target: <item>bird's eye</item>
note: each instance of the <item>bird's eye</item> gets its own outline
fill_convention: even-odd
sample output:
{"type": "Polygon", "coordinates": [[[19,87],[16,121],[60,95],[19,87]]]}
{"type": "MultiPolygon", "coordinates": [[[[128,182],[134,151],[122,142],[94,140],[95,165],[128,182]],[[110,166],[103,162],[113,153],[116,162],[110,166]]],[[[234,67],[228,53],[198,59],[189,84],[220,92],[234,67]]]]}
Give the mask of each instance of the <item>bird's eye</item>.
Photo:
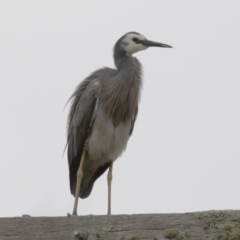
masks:
{"type": "Polygon", "coordinates": [[[136,43],[137,43],[139,39],[135,37],[131,39],[136,43]]]}

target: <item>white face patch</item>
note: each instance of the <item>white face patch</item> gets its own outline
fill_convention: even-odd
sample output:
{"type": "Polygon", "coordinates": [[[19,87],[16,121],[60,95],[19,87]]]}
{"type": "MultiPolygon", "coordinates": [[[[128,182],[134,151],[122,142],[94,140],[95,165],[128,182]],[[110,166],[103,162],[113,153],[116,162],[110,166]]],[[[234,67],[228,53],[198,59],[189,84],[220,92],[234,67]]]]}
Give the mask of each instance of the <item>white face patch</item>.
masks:
{"type": "Polygon", "coordinates": [[[140,43],[135,43],[133,40],[133,38],[136,38],[140,40],[144,40],[147,38],[142,35],[133,33],[128,33],[122,41],[122,46],[126,52],[130,55],[139,51],[147,49],[148,48],[140,43]]]}

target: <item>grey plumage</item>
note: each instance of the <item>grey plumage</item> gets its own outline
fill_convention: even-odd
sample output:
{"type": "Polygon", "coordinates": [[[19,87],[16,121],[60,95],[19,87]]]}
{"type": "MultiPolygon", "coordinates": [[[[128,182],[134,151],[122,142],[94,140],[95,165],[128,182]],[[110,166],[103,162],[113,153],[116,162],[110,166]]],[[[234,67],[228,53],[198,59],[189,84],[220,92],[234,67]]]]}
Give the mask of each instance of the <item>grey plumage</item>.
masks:
{"type": "Polygon", "coordinates": [[[76,180],[76,174],[79,166],[84,142],[88,139],[89,149],[89,154],[87,154],[84,169],[84,175],[80,195],[81,198],[89,197],[94,181],[106,171],[110,162],[115,160],[122,152],[126,146],[128,138],[132,131],[134,122],[136,118],[140,88],[142,84],[141,75],[141,68],[138,60],[134,58],[128,59],[129,65],[120,67],[119,71],[108,68],[100,69],[92,74],[78,86],[72,97],[73,99],[69,117],[68,132],[68,155],[70,171],[70,181],[71,191],[73,195],[75,194],[76,180]]]}
{"type": "MultiPolygon", "coordinates": [[[[82,179],[79,197],[84,198],[88,197],[91,193],[94,182],[109,168],[111,162],[115,161],[122,153],[125,149],[129,138],[132,134],[138,110],[138,104],[140,96],[142,84],[142,70],[140,62],[131,54],[135,52],[146,49],[153,42],[149,41],[139,33],[131,32],[126,34],[117,41],[114,48],[114,60],[116,69],[104,68],[98,70],[94,72],[79,84],[71,97],[71,106],[68,119],[67,134],[68,157],[70,185],[71,193],[75,196],[76,189],[77,173],[83,151],[84,143],[86,143],[86,154],[83,169],[84,174],[82,179]]],[[[171,47],[169,46],[161,43],[161,47],[171,47]]]]}

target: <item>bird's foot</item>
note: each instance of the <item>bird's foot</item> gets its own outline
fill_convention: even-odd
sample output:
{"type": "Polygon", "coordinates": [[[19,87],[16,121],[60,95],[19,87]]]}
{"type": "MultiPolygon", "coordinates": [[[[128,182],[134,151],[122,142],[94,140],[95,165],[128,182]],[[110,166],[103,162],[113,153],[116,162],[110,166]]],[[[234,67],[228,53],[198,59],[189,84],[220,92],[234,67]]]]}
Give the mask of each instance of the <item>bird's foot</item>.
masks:
{"type": "Polygon", "coordinates": [[[77,213],[71,213],[73,214],[67,213],[67,216],[70,217],[77,217],[78,216],[77,213]]]}

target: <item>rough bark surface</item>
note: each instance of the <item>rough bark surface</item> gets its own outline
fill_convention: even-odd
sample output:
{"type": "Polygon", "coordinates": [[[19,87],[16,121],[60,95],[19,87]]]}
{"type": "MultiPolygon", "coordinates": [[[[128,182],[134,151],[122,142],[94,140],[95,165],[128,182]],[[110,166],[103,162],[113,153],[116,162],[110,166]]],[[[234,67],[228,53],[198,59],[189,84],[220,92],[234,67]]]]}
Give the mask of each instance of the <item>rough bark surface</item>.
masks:
{"type": "Polygon", "coordinates": [[[218,240],[240,240],[240,210],[229,210],[225,211],[212,211],[178,214],[150,214],[128,215],[98,216],[61,217],[30,217],[0,218],[0,240],[6,240],[22,239],[25,240],[71,240],[75,239],[82,240],[166,240],[170,239],[175,240],[218,240]],[[84,237],[83,232],[88,233],[88,238],[84,237]],[[74,237],[74,231],[77,236],[77,230],[79,236],[74,237]]]}

